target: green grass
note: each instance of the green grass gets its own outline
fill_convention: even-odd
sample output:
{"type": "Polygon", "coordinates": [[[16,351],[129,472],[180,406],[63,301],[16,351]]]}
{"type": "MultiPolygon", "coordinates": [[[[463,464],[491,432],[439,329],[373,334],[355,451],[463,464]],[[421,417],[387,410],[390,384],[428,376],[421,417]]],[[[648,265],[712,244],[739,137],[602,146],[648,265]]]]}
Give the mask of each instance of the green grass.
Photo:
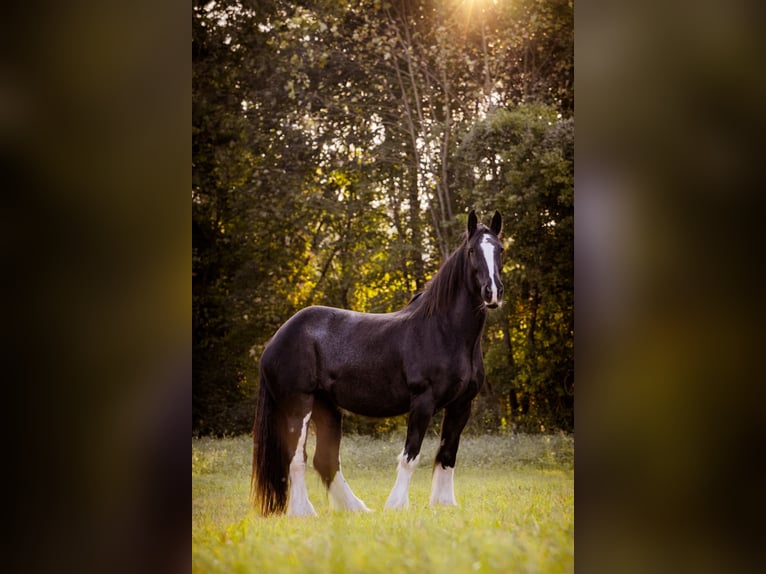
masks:
{"type": "MultiPolygon", "coordinates": [[[[375,513],[361,514],[329,511],[326,493],[316,472],[307,473],[307,489],[319,516],[310,518],[260,517],[250,508],[248,497],[252,438],[192,439],[192,572],[251,573],[420,573],[530,572],[555,573],[574,571],[574,489],[573,478],[574,438],[563,435],[544,436],[512,435],[462,438],[454,482],[459,508],[433,508],[429,506],[431,467],[438,439],[432,436],[424,441],[420,468],[416,470],[410,488],[410,509],[401,511],[382,510],[395,479],[396,456],[401,450],[404,438],[378,439],[344,435],[341,447],[343,473],[354,491],[375,513]]],[[[311,436],[308,445],[310,462],[314,446],[311,436]]]]}

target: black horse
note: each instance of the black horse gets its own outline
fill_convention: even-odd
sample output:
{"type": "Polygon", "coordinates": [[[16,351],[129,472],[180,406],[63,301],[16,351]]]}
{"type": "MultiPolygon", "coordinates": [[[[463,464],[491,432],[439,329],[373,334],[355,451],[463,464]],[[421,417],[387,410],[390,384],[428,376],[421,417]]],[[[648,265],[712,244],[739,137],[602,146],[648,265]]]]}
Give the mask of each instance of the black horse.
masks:
{"type": "Polygon", "coordinates": [[[388,314],[369,314],[318,306],[306,307],[286,322],[269,342],[260,360],[260,392],[255,420],[251,497],[263,516],[286,511],[290,515],[316,515],[307,493],[305,481],[306,454],[305,447],[309,419],[316,424],[316,448],[313,462],[329,492],[331,507],[356,511],[369,510],[353,493],[340,472],[341,409],[372,417],[386,417],[409,413],[406,441],[399,459],[397,479],[385,506],[389,508],[407,508],[409,485],[429,422],[438,410],[445,409],[441,432],[441,442],[435,460],[430,501],[432,505],[455,505],[453,475],[460,435],[470,416],[471,402],[484,382],[481,338],[488,308],[499,307],[504,292],[500,277],[503,247],[498,238],[503,221],[496,211],[489,227],[479,223],[474,211],[470,211],[466,236],[460,247],[449,256],[421,294],[415,296],[405,308],[388,314]]]}

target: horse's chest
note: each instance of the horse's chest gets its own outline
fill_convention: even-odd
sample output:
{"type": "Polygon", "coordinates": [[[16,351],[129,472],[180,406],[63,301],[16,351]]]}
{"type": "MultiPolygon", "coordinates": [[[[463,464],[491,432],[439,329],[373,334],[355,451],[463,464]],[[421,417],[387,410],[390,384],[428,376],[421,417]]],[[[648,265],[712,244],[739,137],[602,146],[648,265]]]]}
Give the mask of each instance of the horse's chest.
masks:
{"type": "Polygon", "coordinates": [[[421,384],[431,387],[438,395],[457,395],[468,391],[473,383],[477,382],[479,369],[473,353],[466,349],[456,349],[451,352],[429,357],[426,361],[419,364],[419,368],[412,369],[408,375],[408,382],[416,385],[421,384]]]}

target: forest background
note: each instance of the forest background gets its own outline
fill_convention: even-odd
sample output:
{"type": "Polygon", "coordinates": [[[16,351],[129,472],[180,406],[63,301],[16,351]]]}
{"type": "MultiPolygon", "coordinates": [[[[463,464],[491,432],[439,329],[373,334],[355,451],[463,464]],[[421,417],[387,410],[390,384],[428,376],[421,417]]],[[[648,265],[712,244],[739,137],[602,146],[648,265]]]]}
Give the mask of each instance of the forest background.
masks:
{"type": "MultiPolygon", "coordinates": [[[[487,383],[475,403],[469,432],[574,430],[574,334],[573,243],[574,185],[573,0],[423,0],[210,1],[193,5],[192,231],[193,235],[193,433],[221,435],[251,431],[260,353],[277,328],[299,309],[315,303],[374,313],[399,310],[436,272],[441,261],[459,244],[468,211],[474,207],[486,222],[496,208],[503,216],[505,304],[489,316],[483,342],[487,383]]],[[[369,434],[387,433],[401,424],[402,418],[373,420],[347,415],[344,429],[369,434]]]]}

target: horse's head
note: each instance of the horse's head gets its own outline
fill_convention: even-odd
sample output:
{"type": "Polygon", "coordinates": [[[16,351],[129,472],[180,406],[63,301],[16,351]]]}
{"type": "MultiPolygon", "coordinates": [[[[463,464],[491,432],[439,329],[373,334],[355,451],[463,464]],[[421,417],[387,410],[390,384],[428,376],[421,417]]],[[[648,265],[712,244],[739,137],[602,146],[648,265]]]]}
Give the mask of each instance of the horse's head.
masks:
{"type": "Polygon", "coordinates": [[[479,223],[475,213],[472,209],[468,218],[466,247],[470,266],[476,279],[478,289],[485,306],[491,308],[496,308],[501,304],[504,289],[500,277],[502,262],[503,246],[499,238],[502,226],[502,219],[500,213],[496,211],[489,227],[479,223]]]}

